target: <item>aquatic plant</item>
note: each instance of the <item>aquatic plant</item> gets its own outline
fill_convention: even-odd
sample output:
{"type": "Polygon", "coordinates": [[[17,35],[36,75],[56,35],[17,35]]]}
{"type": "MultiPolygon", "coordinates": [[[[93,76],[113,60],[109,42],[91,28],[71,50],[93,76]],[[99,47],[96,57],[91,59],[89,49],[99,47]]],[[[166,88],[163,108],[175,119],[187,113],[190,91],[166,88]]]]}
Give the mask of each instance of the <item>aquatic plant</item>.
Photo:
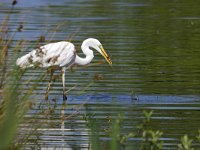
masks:
{"type": "Polygon", "coordinates": [[[135,136],[136,135],[132,132],[130,132],[127,134],[122,133],[121,131],[123,120],[123,115],[120,113],[114,118],[108,121],[108,125],[109,125],[107,129],[103,127],[100,125],[100,121],[96,118],[95,114],[86,114],[88,113],[84,114],[83,118],[86,122],[87,127],[90,129],[89,136],[89,144],[91,148],[92,149],[97,150],[102,148],[101,143],[101,138],[102,132],[110,138],[110,142],[108,146],[104,145],[105,147],[112,150],[119,149],[125,149],[126,147],[126,143],[128,139],[135,136]]]}
{"type": "Polygon", "coordinates": [[[200,141],[200,130],[198,130],[198,135],[196,137],[199,143],[200,141]]]}
{"type": "MultiPolygon", "coordinates": [[[[23,46],[24,41],[14,42],[13,38],[18,31],[17,28],[14,32],[10,32],[9,27],[9,23],[10,13],[8,13],[8,16],[6,16],[2,23],[0,27],[0,67],[1,71],[0,78],[0,149],[6,149],[15,147],[16,145],[13,140],[16,135],[20,123],[23,119],[24,114],[26,113],[29,108],[30,104],[28,100],[33,90],[33,88],[31,88],[25,92],[21,91],[21,79],[25,71],[22,71],[18,69],[15,65],[15,61],[11,61],[11,60],[15,60],[17,54],[13,53],[9,55],[9,50],[12,45],[13,48],[13,52],[17,52],[21,50],[23,46]],[[9,65],[9,69],[8,71],[8,67],[9,65]],[[8,57],[10,56],[13,58],[8,57]]],[[[12,10],[14,5],[16,5],[17,1],[13,1],[12,6],[12,10]]]]}
{"type": "Polygon", "coordinates": [[[17,131],[18,126],[21,121],[22,121],[23,117],[23,116],[28,109],[29,107],[28,102],[27,100],[30,94],[31,90],[29,92],[28,90],[26,94],[21,94],[19,88],[20,90],[20,82],[21,74],[19,73],[15,70],[13,70],[7,78],[7,80],[3,89],[2,90],[1,108],[0,121],[0,149],[4,149],[8,148],[12,141],[17,131]]]}
{"type": "Polygon", "coordinates": [[[181,142],[182,143],[178,144],[178,150],[194,150],[194,148],[192,148],[192,144],[193,140],[191,139],[189,139],[188,135],[183,135],[185,136],[181,137],[181,142]]]}
{"type": "MultiPolygon", "coordinates": [[[[7,19],[6,22],[2,25],[0,33],[1,37],[0,44],[0,51],[1,55],[0,60],[0,67],[1,71],[0,82],[0,115],[0,149],[5,149],[13,147],[13,140],[17,132],[20,123],[23,119],[24,114],[26,113],[29,108],[29,104],[28,100],[33,90],[32,88],[31,88],[24,93],[21,89],[21,81],[22,75],[26,72],[20,70],[14,66],[15,62],[11,61],[10,60],[8,65],[8,51],[12,43],[14,47],[14,51],[18,51],[22,48],[23,42],[20,42],[13,44],[13,40],[12,37],[9,37],[8,33],[3,30],[3,28],[6,28],[7,19]],[[8,71],[8,67],[9,65],[9,69],[8,71]]],[[[15,55],[13,55],[11,59],[15,59],[15,55]]]]}
{"type": "MultiPolygon", "coordinates": [[[[153,111],[144,111],[143,114],[144,114],[144,118],[141,123],[138,127],[138,130],[134,132],[130,132],[126,134],[124,134],[120,131],[123,129],[123,120],[124,116],[120,113],[116,116],[110,119],[109,118],[108,126],[109,124],[108,129],[104,130],[103,130],[105,135],[106,135],[110,138],[110,142],[109,146],[103,146],[105,147],[113,150],[118,149],[124,149],[128,148],[127,141],[130,141],[131,138],[135,138],[138,137],[142,139],[138,142],[140,142],[140,147],[139,145],[138,149],[143,150],[159,150],[163,149],[164,141],[160,140],[163,134],[163,132],[158,130],[153,130],[151,124],[151,118],[153,114],[153,111]]],[[[85,122],[86,120],[87,126],[90,130],[89,137],[89,141],[91,149],[99,149],[99,146],[102,141],[101,140],[100,136],[102,133],[102,127],[99,123],[99,121],[95,116],[95,114],[85,114],[84,117],[85,122]]],[[[180,142],[177,146],[177,149],[182,150],[194,150],[193,145],[194,147],[193,142],[194,140],[189,138],[188,135],[183,135],[185,136],[181,137],[180,142]]],[[[197,139],[200,143],[200,130],[197,136],[197,139]]],[[[131,143],[134,142],[136,141],[132,140],[131,143]]],[[[130,145],[129,143],[129,147],[130,149],[130,145]]]]}
{"type": "Polygon", "coordinates": [[[162,149],[163,147],[163,141],[160,140],[161,137],[163,133],[161,131],[157,130],[152,130],[151,127],[150,123],[151,119],[152,114],[153,116],[153,111],[147,112],[148,111],[144,111],[143,113],[145,117],[142,122],[138,129],[139,129],[142,134],[142,140],[143,138],[140,148],[142,150],[150,149],[151,150],[158,149],[162,149]]]}

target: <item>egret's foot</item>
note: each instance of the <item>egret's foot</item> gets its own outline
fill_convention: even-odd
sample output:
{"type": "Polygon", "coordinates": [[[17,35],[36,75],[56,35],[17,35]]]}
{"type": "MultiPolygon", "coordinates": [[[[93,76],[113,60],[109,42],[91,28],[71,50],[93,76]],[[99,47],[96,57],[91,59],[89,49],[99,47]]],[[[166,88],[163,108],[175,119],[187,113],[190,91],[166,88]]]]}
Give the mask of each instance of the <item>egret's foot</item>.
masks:
{"type": "Polygon", "coordinates": [[[63,101],[66,101],[67,100],[67,96],[64,94],[63,95],[63,101]]]}

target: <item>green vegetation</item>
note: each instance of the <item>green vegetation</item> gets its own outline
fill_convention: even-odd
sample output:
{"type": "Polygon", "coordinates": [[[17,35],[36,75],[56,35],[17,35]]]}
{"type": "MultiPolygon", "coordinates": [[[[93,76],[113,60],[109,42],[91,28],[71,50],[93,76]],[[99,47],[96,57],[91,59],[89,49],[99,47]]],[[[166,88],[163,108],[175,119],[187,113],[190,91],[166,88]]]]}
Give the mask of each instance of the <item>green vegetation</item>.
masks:
{"type": "MultiPolygon", "coordinates": [[[[19,89],[20,89],[20,80],[23,74],[23,73],[16,69],[16,67],[12,67],[10,71],[8,71],[8,59],[8,50],[13,43],[12,37],[13,37],[15,33],[11,35],[10,36],[8,28],[9,14],[2,23],[0,27],[0,68],[1,72],[0,77],[0,149],[5,149],[11,146],[12,144],[13,139],[17,131],[18,126],[28,108],[27,101],[29,93],[25,94],[22,95],[19,89]]],[[[15,46],[16,51],[20,49],[22,45],[21,43],[17,43],[15,46]]]]}
{"type": "Polygon", "coordinates": [[[186,135],[185,135],[181,138],[181,142],[182,143],[178,144],[178,149],[181,150],[194,150],[194,148],[192,148],[192,144],[193,140],[192,139],[188,139],[190,138],[186,135]]]}
{"type": "MultiPolygon", "coordinates": [[[[128,140],[132,138],[139,138],[143,139],[137,142],[141,143],[138,149],[143,150],[162,150],[164,147],[165,142],[161,140],[163,133],[164,132],[157,130],[152,130],[151,121],[151,116],[153,115],[153,111],[148,112],[144,110],[144,118],[140,125],[139,124],[138,128],[136,132],[131,132],[124,135],[124,134],[119,131],[124,127],[122,126],[123,120],[123,116],[121,113],[117,116],[113,118],[112,122],[110,125],[109,129],[105,131],[105,135],[109,135],[107,136],[110,137],[110,144],[107,146],[104,145],[106,148],[114,150],[119,149],[130,149],[130,145],[127,144],[128,140]]],[[[100,148],[101,139],[100,134],[102,131],[98,121],[95,117],[95,115],[87,114],[89,115],[84,115],[83,119],[87,122],[87,126],[90,130],[90,142],[89,140],[92,149],[97,150],[100,148]]],[[[192,139],[191,139],[186,135],[182,136],[180,140],[180,144],[177,144],[177,149],[182,150],[195,150],[193,143],[194,140],[199,144],[200,144],[200,132],[199,130],[199,134],[196,139],[192,139]]],[[[133,141],[132,141],[134,144],[134,139],[133,141]]]]}
{"type": "Polygon", "coordinates": [[[148,149],[152,150],[157,149],[162,149],[163,145],[163,141],[160,140],[160,139],[163,134],[162,132],[157,130],[157,131],[152,130],[151,127],[150,123],[151,117],[153,113],[153,111],[148,112],[144,111],[144,113],[145,119],[144,119],[142,124],[139,127],[139,128],[142,132],[141,131],[142,135],[143,141],[141,145],[141,149],[143,150],[148,149]]]}
{"type": "MultiPolygon", "coordinates": [[[[15,61],[17,56],[17,52],[21,51],[24,45],[24,41],[14,42],[13,38],[17,32],[21,32],[22,24],[12,33],[9,29],[9,25],[10,13],[3,21],[0,27],[0,71],[1,69],[0,76],[0,149],[14,149],[20,147],[19,143],[23,143],[26,141],[20,141],[15,137],[20,130],[19,126],[23,121],[24,116],[31,107],[32,103],[29,100],[31,95],[33,91],[37,85],[32,86],[32,87],[25,91],[22,91],[23,87],[21,83],[22,82],[29,84],[30,81],[22,81],[22,78],[26,70],[21,70],[15,65],[15,61]],[[12,46],[13,48],[12,55],[9,50],[12,46]]],[[[23,139],[24,137],[20,137],[23,139]]]]}

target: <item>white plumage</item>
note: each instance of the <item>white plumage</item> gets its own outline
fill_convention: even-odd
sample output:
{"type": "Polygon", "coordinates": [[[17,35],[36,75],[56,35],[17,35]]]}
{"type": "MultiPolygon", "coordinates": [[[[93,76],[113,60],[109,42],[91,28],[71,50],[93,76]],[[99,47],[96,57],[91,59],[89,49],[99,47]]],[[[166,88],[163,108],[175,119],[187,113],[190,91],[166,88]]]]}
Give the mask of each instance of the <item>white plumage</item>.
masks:
{"type": "MultiPolygon", "coordinates": [[[[61,68],[62,70],[63,94],[63,99],[66,99],[65,92],[65,72],[66,68],[67,68],[74,64],[82,65],[86,65],[91,62],[94,56],[93,51],[90,49],[92,48],[98,51],[107,61],[111,66],[112,63],[109,57],[103,48],[102,44],[96,39],[92,38],[90,38],[83,41],[81,48],[86,57],[84,58],[79,57],[76,53],[76,51],[75,47],[72,43],[64,41],[59,42],[55,43],[51,43],[40,47],[17,59],[16,64],[23,69],[31,67],[41,67],[46,68],[55,66],[61,68]]],[[[47,95],[51,85],[52,81],[53,72],[51,72],[51,76],[48,88],[47,89],[46,95],[46,99],[49,99],[47,95]]]]}
{"type": "Polygon", "coordinates": [[[52,66],[67,67],[71,65],[75,62],[76,55],[76,51],[74,46],[72,43],[63,41],[62,42],[52,43],[42,46],[40,48],[33,50],[20,58],[18,58],[16,64],[22,68],[27,68],[36,66],[37,67],[42,67],[46,68],[52,66]]]}

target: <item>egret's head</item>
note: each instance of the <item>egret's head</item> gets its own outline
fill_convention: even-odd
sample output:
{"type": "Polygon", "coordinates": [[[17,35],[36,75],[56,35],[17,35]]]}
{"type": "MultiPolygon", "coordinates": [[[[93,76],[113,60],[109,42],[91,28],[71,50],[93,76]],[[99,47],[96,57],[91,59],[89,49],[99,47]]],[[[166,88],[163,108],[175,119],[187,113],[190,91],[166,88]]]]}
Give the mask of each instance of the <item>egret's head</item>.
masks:
{"type": "Polygon", "coordinates": [[[96,39],[92,38],[89,38],[87,39],[83,42],[87,42],[86,43],[89,47],[94,49],[98,51],[106,60],[111,66],[112,64],[112,62],[110,58],[104,49],[101,43],[96,39]]]}

